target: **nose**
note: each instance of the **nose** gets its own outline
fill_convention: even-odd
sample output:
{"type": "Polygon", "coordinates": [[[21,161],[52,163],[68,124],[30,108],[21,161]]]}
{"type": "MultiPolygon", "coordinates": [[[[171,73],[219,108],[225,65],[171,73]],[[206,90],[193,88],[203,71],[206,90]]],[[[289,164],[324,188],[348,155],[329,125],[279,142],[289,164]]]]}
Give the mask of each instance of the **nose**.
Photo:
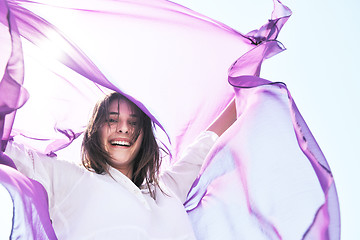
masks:
{"type": "Polygon", "coordinates": [[[119,122],[117,126],[117,131],[123,133],[127,133],[129,132],[129,128],[127,123],[123,122],[119,122]]]}

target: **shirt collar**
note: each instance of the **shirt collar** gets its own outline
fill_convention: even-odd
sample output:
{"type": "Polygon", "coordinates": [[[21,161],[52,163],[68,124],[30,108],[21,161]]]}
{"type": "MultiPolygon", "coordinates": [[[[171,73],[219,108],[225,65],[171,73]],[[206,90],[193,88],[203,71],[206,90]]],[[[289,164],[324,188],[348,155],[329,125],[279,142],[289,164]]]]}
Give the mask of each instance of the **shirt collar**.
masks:
{"type": "Polygon", "coordinates": [[[149,205],[142,193],[140,189],[126,176],[122,173],[116,169],[110,166],[109,165],[109,169],[110,177],[116,182],[121,185],[132,194],[144,205],[146,209],[150,210],[150,206],[149,205]]]}

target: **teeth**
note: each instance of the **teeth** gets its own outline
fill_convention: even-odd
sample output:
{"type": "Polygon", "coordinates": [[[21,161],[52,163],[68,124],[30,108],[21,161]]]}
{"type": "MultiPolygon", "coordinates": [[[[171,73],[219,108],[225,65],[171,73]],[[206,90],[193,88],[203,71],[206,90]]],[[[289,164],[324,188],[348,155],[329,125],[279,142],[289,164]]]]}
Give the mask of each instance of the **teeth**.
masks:
{"type": "Polygon", "coordinates": [[[125,146],[130,146],[130,142],[126,141],[112,141],[111,143],[112,145],[125,146]]]}

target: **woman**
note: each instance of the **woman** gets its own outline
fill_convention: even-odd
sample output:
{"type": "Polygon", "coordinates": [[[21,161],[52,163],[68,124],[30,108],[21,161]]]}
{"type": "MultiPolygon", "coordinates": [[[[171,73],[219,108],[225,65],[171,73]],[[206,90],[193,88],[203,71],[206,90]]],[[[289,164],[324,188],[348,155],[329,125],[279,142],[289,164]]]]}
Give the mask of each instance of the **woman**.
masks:
{"type": "Polygon", "coordinates": [[[111,93],[96,105],[85,134],[82,147],[83,159],[83,167],[67,162],[49,158],[15,143],[9,144],[6,153],[14,160],[19,171],[41,183],[47,191],[49,198],[49,210],[55,232],[59,239],[195,239],[193,231],[183,206],[187,194],[201,167],[203,161],[216,140],[236,119],[235,103],[231,103],[219,118],[187,149],[182,158],[178,161],[168,170],[159,174],[160,162],[160,150],[153,133],[151,119],[134,104],[119,93],[111,93]]]}

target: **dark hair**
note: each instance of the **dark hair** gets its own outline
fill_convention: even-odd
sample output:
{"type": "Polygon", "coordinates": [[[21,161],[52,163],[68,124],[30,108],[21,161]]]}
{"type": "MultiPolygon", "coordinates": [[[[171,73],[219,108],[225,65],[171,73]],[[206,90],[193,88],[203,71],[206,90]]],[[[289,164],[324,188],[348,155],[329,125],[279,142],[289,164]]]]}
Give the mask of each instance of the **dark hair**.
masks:
{"type": "Polygon", "coordinates": [[[143,138],[139,152],[133,161],[133,169],[132,180],[136,186],[140,187],[145,182],[153,199],[155,196],[151,189],[151,184],[159,187],[158,180],[159,169],[161,162],[160,153],[160,149],[153,132],[153,124],[150,118],[137,106],[124,96],[116,92],[113,92],[97,103],[94,108],[92,116],[84,133],[84,136],[82,144],[82,163],[87,170],[93,171],[99,174],[109,173],[110,157],[108,153],[105,150],[101,140],[99,130],[103,124],[108,124],[109,110],[109,106],[113,100],[124,100],[131,104],[132,110],[140,116],[138,126],[135,130],[134,128],[133,137],[137,138],[141,130],[143,133],[143,138]]]}

